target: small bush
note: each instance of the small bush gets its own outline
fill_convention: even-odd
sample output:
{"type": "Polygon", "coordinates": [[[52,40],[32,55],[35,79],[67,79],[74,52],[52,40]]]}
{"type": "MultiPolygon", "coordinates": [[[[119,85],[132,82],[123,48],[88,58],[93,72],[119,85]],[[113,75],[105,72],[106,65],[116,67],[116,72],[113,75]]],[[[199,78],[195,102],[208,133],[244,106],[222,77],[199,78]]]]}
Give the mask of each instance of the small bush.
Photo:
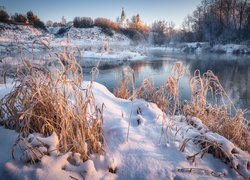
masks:
{"type": "Polygon", "coordinates": [[[122,73],[122,80],[117,88],[115,88],[114,93],[115,96],[121,98],[125,99],[129,99],[134,95],[135,87],[135,78],[133,69],[132,69],[129,67],[125,68],[123,68],[122,73]],[[130,84],[133,88],[133,91],[131,92],[130,88],[130,84]]]}
{"type": "Polygon", "coordinates": [[[92,28],[94,25],[94,20],[93,22],[92,18],[88,17],[75,17],[73,21],[73,26],[77,28],[92,28]]]}
{"type": "Polygon", "coordinates": [[[68,32],[71,27],[63,27],[61,28],[60,28],[56,34],[59,35],[63,35],[68,32]]]}
{"type": "Polygon", "coordinates": [[[31,11],[28,11],[26,15],[29,23],[30,25],[34,25],[35,21],[38,19],[36,15],[33,15],[35,14],[31,11]]]}
{"type": "Polygon", "coordinates": [[[16,14],[11,17],[14,22],[25,24],[27,21],[27,20],[26,16],[21,14],[15,13],[16,14]]]}
{"type": "Polygon", "coordinates": [[[112,30],[113,29],[111,29],[107,27],[103,27],[102,29],[101,27],[102,32],[106,34],[107,34],[107,35],[112,37],[114,34],[112,30]]]}
{"type": "Polygon", "coordinates": [[[112,21],[108,19],[104,18],[99,18],[95,19],[94,25],[101,28],[109,28],[113,30],[118,31],[120,29],[119,24],[112,21]]]}
{"type": "Polygon", "coordinates": [[[47,31],[45,24],[39,19],[36,19],[34,22],[34,26],[35,28],[39,28],[43,30],[47,31]]]}
{"type": "Polygon", "coordinates": [[[145,38],[143,34],[136,30],[131,28],[122,28],[124,29],[120,29],[120,33],[123,34],[132,40],[136,42],[140,42],[144,40],[145,40],[145,38]]]}
{"type": "Polygon", "coordinates": [[[8,22],[9,20],[9,16],[7,12],[3,10],[0,10],[0,22],[8,22]]]}

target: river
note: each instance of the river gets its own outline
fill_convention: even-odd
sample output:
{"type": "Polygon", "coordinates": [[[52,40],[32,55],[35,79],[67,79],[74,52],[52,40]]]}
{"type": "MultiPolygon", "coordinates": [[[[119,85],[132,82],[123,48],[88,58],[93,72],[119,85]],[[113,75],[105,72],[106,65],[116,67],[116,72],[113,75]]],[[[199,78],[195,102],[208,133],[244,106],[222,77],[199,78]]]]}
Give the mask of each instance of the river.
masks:
{"type": "MultiPolygon", "coordinates": [[[[154,83],[156,87],[164,84],[170,75],[172,66],[177,62],[181,62],[185,67],[189,67],[189,71],[192,77],[194,70],[199,69],[203,73],[208,70],[212,70],[219,79],[222,85],[230,97],[238,108],[246,109],[250,109],[250,57],[248,56],[219,55],[211,54],[194,55],[194,54],[189,55],[177,54],[162,54],[157,52],[152,54],[149,58],[143,60],[133,61],[125,61],[122,65],[104,66],[99,68],[99,73],[95,77],[95,81],[96,81],[104,85],[112,92],[114,91],[114,88],[118,86],[122,79],[122,72],[123,68],[128,67],[132,68],[135,72],[135,76],[136,86],[139,87],[144,79],[150,78],[154,80],[154,83]]],[[[190,99],[190,94],[189,79],[190,77],[187,72],[180,81],[180,96],[181,100],[190,99]]],[[[84,73],[84,80],[91,80],[90,70],[92,69],[83,67],[84,73]]]]}

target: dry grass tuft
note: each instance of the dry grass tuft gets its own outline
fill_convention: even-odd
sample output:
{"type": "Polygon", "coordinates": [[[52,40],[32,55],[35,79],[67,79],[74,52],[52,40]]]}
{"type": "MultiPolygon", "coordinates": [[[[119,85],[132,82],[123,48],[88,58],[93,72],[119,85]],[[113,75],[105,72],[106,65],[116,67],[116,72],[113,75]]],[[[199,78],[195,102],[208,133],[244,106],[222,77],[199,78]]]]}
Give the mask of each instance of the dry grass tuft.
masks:
{"type": "Polygon", "coordinates": [[[158,88],[156,88],[155,89],[153,80],[149,80],[145,79],[142,84],[139,88],[137,92],[137,97],[140,98],[144,99],[147,101],[155,103],[162,111],[166,112],[168,109],[169,105],[169,101],[168,101],[166,88],[165,86],[161,86],[158,88]]]}
{"type": "Polygon", "coordinates": [[[131,99],[135,91],[135,78],[133,69],[132,69],[128,67],[126,68],[124,68],[122,72],[122,80],[118,87],[114,90],[114,95],[117,97],[125,99],[131,99]],[[131,84],[132,86],[133,90],[131,93],[130,86],[131,84]]]}
{"type": "Polygon", "coordinates": [[[83,80],[83,75],[81,67],[76,60],[73,52],[68,53],[66,48],[62,53],[57,53],[58,61],[57,67],[49,70],[43,67],[34,65],[25,60],[23,64],[18,70],[14,79],[14,86],[11,92],[4,97],[1,101],[0,107],[1,109],[1,124],[3,124],[7,127],[19,131],[21,137],[26,137],[31,133],[37,132],[40,133],[46,137],[51,135],[54,131],[58,135],[60,144],[59,147],[60,152],[66,152],[70,151],[80,153],[83,160],[88,159],[89,154],[94,152],[97,153],[102,153],[103,135],[102,129],[103,125],[103,111],[95,106],[95,100],[92,91],[93,82],[85,89],[82,89],[81,85],[83,80]]]}
{"type": "Polygon", "coordinates": [[[194,77],[190,81],[191,93],[191,102],[184,105],[183,109],[183,113],[187,116],[192,116],[201,119],[204,124],[211,130],[225,137],[235,143],[244,150],[250,151],[250,130],[244,117],[245,111],[240,110],[235,108],[234,105],[220,83],[218,77],[212,73],[214,72],[208,71],[202,75],[198,70],[194,72],[194,77]],[[214,101],[214,105],[208,103],[207,99],[209,95],[213,97],[214,101]]]}
{"type": "Polygon", "coordinates": [[[210,136],[211,135],[204,134],[206,135],[201,135],[194,138],[188,138],[184,140],[180,148],[181,152],[182,150],[182,153],[190,140],[202,149],[196,153],[192,155],[187,157],[187,159],[194,163],[197,156],[200,155],[200,158],[203,158],[206,153],[212,154],[215,157],[219,159],[223,162],[230,165],[230,167],[234,169],[238,174],[244,178],[249,178],[249,170],[248,166],[249,162],[249,158],[246,158],[246,156],[242,155],[242,151],[240,150],[236,147],[230,147],[227,141],[229,140],[218,142],[219,141],[212,138],[212,140],[210,136]],[[228,144],[228,145],[227,146],[224,144],[228,144]]]}

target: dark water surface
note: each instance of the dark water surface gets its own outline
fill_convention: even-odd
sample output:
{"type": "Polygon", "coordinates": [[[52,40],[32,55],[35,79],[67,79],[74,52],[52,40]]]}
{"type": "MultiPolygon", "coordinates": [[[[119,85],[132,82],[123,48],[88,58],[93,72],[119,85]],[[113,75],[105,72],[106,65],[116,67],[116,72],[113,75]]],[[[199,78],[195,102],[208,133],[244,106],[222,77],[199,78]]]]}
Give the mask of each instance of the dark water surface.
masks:
{"type": "MultiPolygon", "coordinates": [[[[199,69],[203,73],[207,71],[207,70],[211,70],[219,77],[220,81],[224,88],[236,105],[237,107],[250,109],[250,57],[248,56],[217,55],[207,54],[209,55],[172,55],[154,54],[146,60],[124,62],[123,65],[115,66],[109,67],[111,66],[101,67],[99,70],[99,74],[95,77],[95,81],[105,85],[112,93],[114,89],[121,82],[122,76],[122,72],[123,68],[128,66],[132,68],[135,73],[136,85],[138,88],[142,82],[144,78],[152,78],[156,87],[164,84],[169,76],[170,75],[172,66],[177,62],[182,62],[184,66],[189,66],[190,73],[193,75],[194,70],[199,69]]],[[[186,75],[180,80],[180,97],[182,100],[186,99],[190,99],[190,89],[188,81],[189,77],[190,76],[186,75]]],[[[82,67],[84,68],[84,80],[91,80],[90,69],[82,67]]]]}

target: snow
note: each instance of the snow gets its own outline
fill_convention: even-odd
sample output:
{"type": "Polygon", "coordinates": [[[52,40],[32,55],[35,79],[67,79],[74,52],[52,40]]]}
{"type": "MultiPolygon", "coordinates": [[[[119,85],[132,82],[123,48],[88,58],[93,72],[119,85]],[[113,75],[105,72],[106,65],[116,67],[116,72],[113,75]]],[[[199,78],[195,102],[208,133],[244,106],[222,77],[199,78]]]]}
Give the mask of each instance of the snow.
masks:
{"type": "Polygon", "coordinates": [[[148,48],[149,52],[153,52],[156,51],[166,53],[192,53],[196,54],[207,53],[228,54],[236,54],[234,55],[243,54],[250,54],[250,49],[249,47],[245,45],[235,44],[224,44],[226,45],[221,44],[217,44],[212,46],[208,43],[204,42],[194,42],[192,43],[182,43],[170,44],[165,47],[150,47],[148,48]]]}
{"type": "Polygon", "coordinates": [[[52,155],[56,155],[58,154],[58,150],[57,150],[59,145],[59,141],[58,137],[54,131],[52,134],[52,135],[46,138],[41,137],[37,137],[37,140],[48,146],[49,148],[48,147],[48,152],[52,155]]]}
{"type": "Polygon", "coordinates": [[[219,52],[224,52],[230,54],[234,53],[238,54],[236,53],[241,53],[245,54],[249,53],[250,49],[245,45],[233,44],[228,44],[224,45],[218,44],[219,45],[215,45],[211,50],[211,51],[216,52],[221,51],[219,52]]]}
{"type": "MultiPolygon", "coordinates": [[[[0,158],[0,173],[4,179],[70,179],[74,178],[81,179],[84,177],[86,179],[173,179],[177,178],[184,179],[211,178],[215,179],[223,177],[227,179],[238,179],[242,177],[227,164],[207,153],[202,159],[198,154],[194,162],[190,161],[188,157],[200,151],[199,146],[192,141],[188,142],[183,152],[179,149],[187,137],[193,139],[201,137],[205,137],[210,140],[220,143],[222,150],[228,154],[232,159],[234,165],[246,179],[250,177],[249,163],[250,159],[249,154],[241,150],[225,138],[215,133],[210,132],[204,124],[197,118],[180,116],[170,117],[166,117],[164,114],[155,104],[147,102],[141,99],[136,99],[132,101],[117,98],[102,85],[95,82],[93,91],[96,101],[96,106],[101,106],[105,103],[104,116],[104,132],[107,149],[105,155],[92,154],[87,162],[82,162],[79,154],[70,152],[63,154],[57,151],[58,138],[55,133],[48,137],[43,137],[38,134],[32,134],[24,140],[33,147],[39,147],[40,152],[54,152],[47,155],[43,155],[38,163],[34,164],[27,164],[20,160],[23,154],[19,152],[17,147],[15,150],[15,159],[11,160],[11,146],[15,141],[18,134],[16,132],[0,127],[0,145],[1,149],[0,158]],[[127,132],[130,121],[130,130],[127,142],[127,132]],[[111,169],[116,173],[110,173],[111,169]],[[190,173],[189,168],[193,168],[190,173]]],[[[1,86],[0,91],[1,97],[12,89],[9,83],[7,86],[1,86]]],[[[89,85],[89,82],[83,82],[83,88],[89,85]]]]}

